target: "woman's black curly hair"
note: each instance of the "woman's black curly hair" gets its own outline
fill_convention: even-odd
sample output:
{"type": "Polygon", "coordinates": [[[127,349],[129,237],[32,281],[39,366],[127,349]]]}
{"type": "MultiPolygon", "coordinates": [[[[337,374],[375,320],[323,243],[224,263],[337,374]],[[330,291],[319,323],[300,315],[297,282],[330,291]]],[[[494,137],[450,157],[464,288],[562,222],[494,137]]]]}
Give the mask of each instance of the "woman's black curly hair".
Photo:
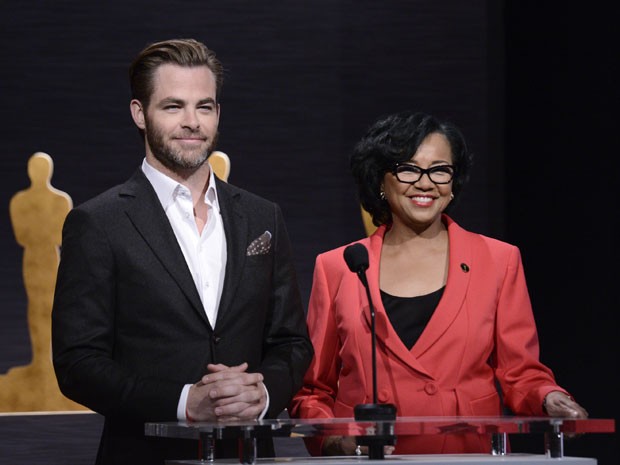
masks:
{"type": "Polygon", "coordinates": [[[350,168],[358,188],[359,200],[364,209],[370,214],[375,225],[391,224],[392,216],[389,204],[379,196],[385,173],[391,171],[396,163],[409,161],[425,138],[432,133],[439,133],[445,136],[451,148],[455,172],[452,184],[452,190],[455,201],[468,179],[473,156],[468,150],[465,140],[459,128],[447,121],[441,121],[430,115],[420,112],[407,111],[386,116],[373,123],[361,140],[357,143],[350,157],[350,168]]]}

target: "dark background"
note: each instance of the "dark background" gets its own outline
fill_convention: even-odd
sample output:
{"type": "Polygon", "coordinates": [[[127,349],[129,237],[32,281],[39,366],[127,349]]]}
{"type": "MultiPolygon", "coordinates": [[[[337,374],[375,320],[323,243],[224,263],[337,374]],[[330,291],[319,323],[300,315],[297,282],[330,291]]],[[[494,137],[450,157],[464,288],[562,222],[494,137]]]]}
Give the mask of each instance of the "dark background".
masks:
{"type": "MultiPolygon", "coordinates": [[[[405,109],[419,109],[456,122],[463,130],[475,155],[474,174],[453,216],[465,228],[514,243],[521,248],[541,341],[541,357],[554,371],[557,378],[595,418],[618,418],[617,310],[618,247],[612,227],[618,221],[617,198],[617,15],[602,2],[576,2],[571,6],[554,2],[517,1],[349,0],[277,1],[223,0],[94,2],[1,0],[0,5],[0,92],[3,111],[0,152],[0,373],[30,361],[25,295],[21,279],[21,250],[13,235],[8,209],[11,196],[29,185],[26,162],[33,153],[43,150],[54,159],[53,186],[70,194],[75,205],[128,178],[140,163],[144,152],[128,110],[127,65],[148,42],[175,37],[196,37],[215,50],[227,69],[222,99],[220,148],[232,159],[230,182],[278,202],[283,208],[294,249],[303,297],[308,297],[314,260],[317,253],[362,237],[364,232],[346,155],[370,123],[381,115],[405,109]]],[[[97,415],[0,417],[0,464],[92,463],[101,423],[97,415]]],[[[596,457],[601,465],[616,465],[618,452],[616,434],[591,434],[566,442],[565,455],[596,457]]],[[[515,450],[542,452],[542,438],[523,435],[512,439],[515,450]]]]}

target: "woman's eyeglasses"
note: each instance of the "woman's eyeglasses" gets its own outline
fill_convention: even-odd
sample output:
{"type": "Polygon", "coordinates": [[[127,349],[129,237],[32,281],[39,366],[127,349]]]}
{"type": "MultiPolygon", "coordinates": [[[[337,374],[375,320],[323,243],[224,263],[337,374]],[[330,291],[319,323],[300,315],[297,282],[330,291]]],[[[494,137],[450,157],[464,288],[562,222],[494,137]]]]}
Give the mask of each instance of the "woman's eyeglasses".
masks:
{"type": "Polygon", "coordinates": [[[392,172],[400,182],[404,183],[413,184],[419,181],[425,173],[434,184],[446,184],[452,181],[454,175],[455,169],[453,165],[439,165],[424,169],[409,163],[397,163],[392,170],[392,172]]]}

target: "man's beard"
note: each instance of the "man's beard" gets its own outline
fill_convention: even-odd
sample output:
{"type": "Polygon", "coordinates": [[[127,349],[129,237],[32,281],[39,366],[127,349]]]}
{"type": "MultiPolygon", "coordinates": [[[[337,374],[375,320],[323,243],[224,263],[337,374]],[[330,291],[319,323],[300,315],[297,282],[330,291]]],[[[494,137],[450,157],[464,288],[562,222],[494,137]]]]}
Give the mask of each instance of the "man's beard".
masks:
{"type": "Polygon", "coordinates": [[[174,150],[170,145],[166,143],[164,135],[157,127],[146,120],[145,123],[145,129],[146,137],[153,155],[163,165],[172,171],[183,170],[193,170],[198,168],[205,163],[215,148],[218,137],[218,132],[216,132],[213,138],[204,151],[197,156],[193,157],[184,157],[184,152],[181,150],[174,150]]]}

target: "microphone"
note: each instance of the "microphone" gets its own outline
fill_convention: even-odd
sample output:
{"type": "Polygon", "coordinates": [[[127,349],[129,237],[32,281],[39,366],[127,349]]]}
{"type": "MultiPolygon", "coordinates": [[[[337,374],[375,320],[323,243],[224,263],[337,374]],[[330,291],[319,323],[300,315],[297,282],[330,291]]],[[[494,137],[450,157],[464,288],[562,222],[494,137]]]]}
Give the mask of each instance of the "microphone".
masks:
{"type": "Polygon", "coordinates": [[[369,266],[369,262],[368,253],[366,247],[360,243],[355,243],[345,248],[344,253],[344,258],[349,268],[352,272],[357,273],[365,288],[368,288],[367,278],[365,272],[369,266]]]}
{"type": "MultiPolygon", "coordinates": [[[[385,421],[396,420],[396,407],[392,404],[379,404],[377,398],[377,375],[376,352],[376,324],[375,309],[372,300],[366,274],[369,264],[368,251],[362,243],[355,243],[345,248],[343,255],[349,269],[357,274],[365,289],[371,314],[372,370],[373,404],[359,404],[354,407],[354,416],[356,421],[385,421]]],[[[382,431],[381,435],[370,437],[356,437],[358,444],[368,444],[370,459],[384,459],[383,445],[396,443],[393,435],[382,431]]]]}

